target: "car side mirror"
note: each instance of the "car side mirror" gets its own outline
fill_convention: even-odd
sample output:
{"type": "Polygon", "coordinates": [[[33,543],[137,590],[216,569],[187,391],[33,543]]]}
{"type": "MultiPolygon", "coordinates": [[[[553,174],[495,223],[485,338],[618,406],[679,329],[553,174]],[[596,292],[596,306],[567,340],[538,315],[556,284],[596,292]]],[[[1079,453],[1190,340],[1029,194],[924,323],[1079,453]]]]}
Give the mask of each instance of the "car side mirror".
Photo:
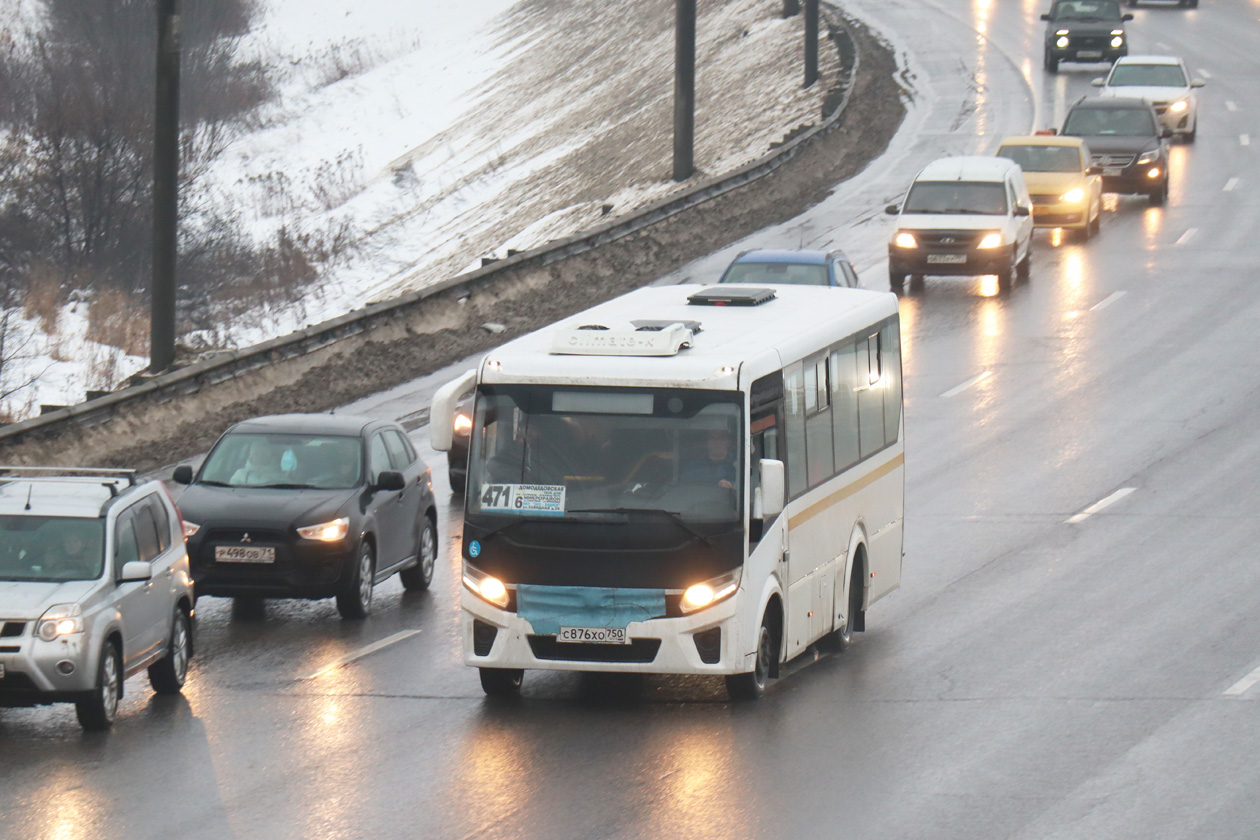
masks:
{"type": "Polygon", "coordinates": [[[784,463],[780,460],[768,459],[761,459],[759,463],[760,477],[761,509],[761,517],[763,521],[768,521],[779,515],[783,510],[785,499],[784,463]]]}
{"type": "Polygon", "coordinates": [[[180,465],[175,468],[171,479],[177,484],[188,485],[192,483],[193,479],[193,471],[191,465],[180,465]]]}
{"type": "Polygon", "coordinates": [[[1091,85],[1098,88],[1104,87],[1106,82],[1105,78],[1100,77],[1092,80],[1091,85]]]}
{"type": "Polygon", "coordinates": [[[886,206],[885,211],[886,215],[898,215],[900,212],[900,205],[893,204],[886,206]]]}
{"type": "Polygon", "coordinates": [[[405,478],[401,472],[390,470],[383,470],[378,475],[373,489],[389,491],[397,491],[402,490],[406,487],[406,482],[405,478]]]}
{"type": "Polygon", "coordinates": [[[1174,133],[1171,128],[1166,126],[1162,126],[1160,132],[1159,136],[1163,139],[1167,139],[1173,137],[1174,133]]]}
{"type": "Polygon", "coordinates": [[[152,579],[152,569],[149,563],[141,560],[133,560],[124,564],[118,578],[118,583],[139,582],[148,581],[152,579]]]}
{"type": "Polygon", "coordinates": [[[1016,204],[1014,208],[1014,215],[1017,217],[1026,217],[1030,215],[1030,208],[1025,205],[1016,204]]]}
{"type": "Polygon", "coordinates": [[[1126,22],[1134,20],[1134,15],[1131,13],[1124,13],[1121,18],[1122,22],[1126,22]]]}
{"type": "Polygon", "coordinates": [[[1049,21],[1052,19],[1050,14],[1044,13],[1039,16],[1042,21],[1049,21]]]}

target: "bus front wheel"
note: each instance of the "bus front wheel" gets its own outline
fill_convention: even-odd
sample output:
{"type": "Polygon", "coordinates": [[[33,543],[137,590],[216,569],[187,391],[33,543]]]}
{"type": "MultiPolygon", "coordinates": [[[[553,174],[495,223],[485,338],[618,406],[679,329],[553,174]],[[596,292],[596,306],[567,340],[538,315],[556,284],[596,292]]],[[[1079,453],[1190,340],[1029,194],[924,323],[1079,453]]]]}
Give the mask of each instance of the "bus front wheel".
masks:
{"type": "Polygon", "coordinates": [[[483,691],[490,696],[509,696],[519,693],[523,678],[523,669],[478,668],[483,691]]]}
{"type": "Polygon", "coordinates": [[[760,629],[754,667],[751,672],[725,676],[728,694],[732,700],[743,701],[756,700],[763,695],[770,678],[777,647],[774,636],[764,619],[760,629]]]}

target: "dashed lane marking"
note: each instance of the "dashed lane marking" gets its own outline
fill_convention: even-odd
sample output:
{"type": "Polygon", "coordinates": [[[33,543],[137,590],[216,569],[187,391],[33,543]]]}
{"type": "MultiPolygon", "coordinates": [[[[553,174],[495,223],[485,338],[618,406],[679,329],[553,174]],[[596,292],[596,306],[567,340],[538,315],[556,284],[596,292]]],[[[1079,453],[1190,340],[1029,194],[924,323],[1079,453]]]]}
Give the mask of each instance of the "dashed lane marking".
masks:
{"type": "Polygon", "coordinates": [[[1066,524],[1076,524],[1081,522],[1122,499],[1134,492],[1137,488],[1129,487],[1120,489],[1077,514],[1065,520],[1066,524]]]}
{"type": "Polygon", "coordinates": [[[1090,308],[1090,311],[1098,311],[1103,309],[1115,302],[1125,295],[1126,291],[1118,291],[1113,293],[1102,301],[1090,308]]]}
{"type": "Polygon", "coordinates": [[[383,639],[352,652],[310,673],[297,677],[295,681],[302,681],[314,679],[329,673],[341,667],[420,633],[420,629],[401,631],[383,639]]]}
{"type": "Polygon", "coordinates": [[[939,396],[946,398],[952,397],[976,385],[992,376],[992,371],[985,371],[948,390],[939,396]]]}

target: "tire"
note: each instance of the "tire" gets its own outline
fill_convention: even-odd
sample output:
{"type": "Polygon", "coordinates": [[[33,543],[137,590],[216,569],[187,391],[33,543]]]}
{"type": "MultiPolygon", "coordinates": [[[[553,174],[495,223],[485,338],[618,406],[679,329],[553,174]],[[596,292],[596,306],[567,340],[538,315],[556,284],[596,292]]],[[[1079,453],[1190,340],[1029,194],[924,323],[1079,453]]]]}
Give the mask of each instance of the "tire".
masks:
{"type": "Polygon", "coordinates": [[[343,619],[356,620],[363,619],[370,613],[374,589],[374,571],[375,567],[373,550],[371,544],[365,541],[361,545],[357,554],[351,575],[344,590],[336,596],[337,608],[343,619]]]}
{"type": "Polygon", "coordinates": [[[997,274],[998,287],[1000,291],[1005,292],[1010,290],[1015,275],[1017,271],[1015,254],[1012,251],[1011,260],[1011,264],[997,274]]]}
{"type": "Polygon", "coordinates": [[[910,287],[912,291],[918,291],[923,289],[925,282],[925,275],[919,274],[910,275],[909,281],[910,287]]]}
{"type": "Polygon", "coordinates": [[[753,671],[742,674],[726,675],[725,680],[729,697],[735,701],[753,701],[763,696],[770,677],[776,650],[774,636],[763,618],[758,637],[758,644],[753,671]]]}
{"type": "Polygon", "coordinates": [[[399,574],[400,579],[406,591],[420,591],[427,590],[431,584],[436,563],[437,553],[437,542],[436,529],[431,520],[425,515],[424,523],[419,542],[416,565],[410,568],[402,570],[399,574]]]}
{"type": "Polygon", "coordinates": [[[96,687],[87,695],[76,701],[76,714],[83,729],[89,731],[102,731],[111,727],[115,720],[123,687],[123,681],[121,659],[117,648],[114,644],[107,642],[102,649],[98,670],[96,687]]]}
{"type": "Polygon", "coordinates": [[[461,495],[464,494],[466,487],[466,475],[458,475],[448,469],[448,477],[452,493],[461,495]]]}
{"type": "Polygon", "coordinates": [[[1166,182],[1149,194],[1149,202],[1150,206],[1161,206],[1165,204],[1167,199],[1167,192],[1168,184],[1166,182]]]}
{"type": "Polygon", "coordinates": [[[1047,72],[1051,74],[1058,74],[1059,59],[1047,52],[1044,59],[1044,67],[1047,72]]]}
{"type": "Polygon", "coordinates": [[[1016,264],[1016,275],[1020,280],[1025,282],[1030,279],[1031,269],[1031,242],[1029,248],[1025,255],[1024,259],[1020,261],[1016,264]]]}
{"type": "Polygon", "coordinates": [[[519,694],[523,679],[523,670],[518,669],[479,668],[479,676],[484,693],[489,696],[513,696],[519,694]]]}
{"type": "Polygon", "coordinates": [[[166,656],[148,669],[148,675],[151,686],[158,695],[174,695],[181,692],[186,680],[189,663],[192,655],[192,631],[188,616],[183,609],[177,607],[174,612],[171,634],[166,656]]]}
{"type": "Polygon", "coordinates": [[[1101,221],[1101,207],[1099,213],[1088,223],[1087,228],[1089,231],[1091,236],[1096,236],[1100,233],[1101,221]]]}
{"type": "Polygon", "coordinates": [[[890,271],[890,275],[889,286],[891,291],[898,292],[903,290],[906,275],[890,271]]]}
{"type": "Polygon", "coordinates": [[[1197,116],[1194,128],[1185,134],[1183,136],[1185,143],[1192,144],[1195,142],[1197,135],[1197,116]]]}

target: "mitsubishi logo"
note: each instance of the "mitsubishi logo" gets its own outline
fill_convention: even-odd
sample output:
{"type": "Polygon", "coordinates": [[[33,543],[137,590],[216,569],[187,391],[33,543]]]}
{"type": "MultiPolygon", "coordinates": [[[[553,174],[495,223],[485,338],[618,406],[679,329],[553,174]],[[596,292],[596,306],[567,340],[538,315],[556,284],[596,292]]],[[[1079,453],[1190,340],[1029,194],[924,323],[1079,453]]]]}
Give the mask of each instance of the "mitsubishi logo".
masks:
{"type": "Polygon", "coordinates": [[[243,536],[240,541],[243,543],[251,543],[252,541],[247,531],[243,536]]]}

